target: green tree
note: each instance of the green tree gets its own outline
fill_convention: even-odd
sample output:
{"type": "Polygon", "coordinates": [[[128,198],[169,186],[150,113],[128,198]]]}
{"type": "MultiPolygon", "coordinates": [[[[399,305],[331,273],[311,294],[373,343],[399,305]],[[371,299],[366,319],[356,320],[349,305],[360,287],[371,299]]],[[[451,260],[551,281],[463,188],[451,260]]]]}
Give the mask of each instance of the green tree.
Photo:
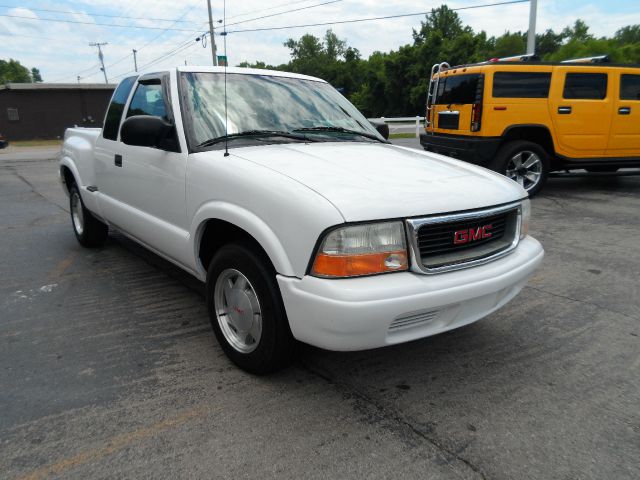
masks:
{"type": "Polygon", "coordinates": [[[19,63],[19,61],[11,59],[7,61],[0,59],[0,84],[11,82],[20,83],[30,83],[33,81],[30,70],[19,63]]]}
{"type": "Polygon", "coordinates": [[[622,28],[617,31],[614,36],[615,39],[622,44],[640,43],[640,25],[631,25],[622,28]]]}
{"type": "Polygon", "coordinates": [[[41,75],[39,69],[34,67],[34,68],[31,69],[31,77],[33,82],[35,83],[39,83],[43,82],[42,76],[41,75]]]}
{"type": "Polygon", "coordinates": [[[419,31],[413,30],[414,43],[421,43],[426,41],[432,33],[436,33],[440,35],[444,38],[453,38],[463,32],[464,28],[458,14],[444,4],[436,9],[432,9],[421,24],[419,31]]]}
{"type": "MultiPolygon", "coordinates": [[[[523,54],[526,50],[527,32],[506,32],[502,35],[488,38],[484,31],[475,32],[471,27],[464,25],[457,13],[444,5],[430,11],[412,33],[412,42],[388,52],[375,52],[366,59],[361,58],[360,52],[329,30],[322,37],[306,34],[297,39],[289,39],[284,44],[290,51],[290,61],[284,65],[270,66],[262,62],[251,63],[243,62],[241,66],[285,70],[320,77],[337,87],[367,116],[401,116],[423,114],[431,69],[434,64],[445,61],[452,65],[468,64],[499,57],[523,54]]],[[[621,28],[610,38],[597,38],[590,33],[588,24],[578,19],[574,24],[557,33],[550,29],[536,35],[536,53],[547,61],[558,61],[570,58],[608,54],[615,63],[640,63],[640,25],[631,25],[621,28]]]]}
{"type": "Polygon", "coordinates": [[[589,28],[583,20],[579,19],[574,23],[573,27],[565,27],[562,33],[563,37],[571,41],[585,42],[591,39],[594,39],[592,35],[588,33],[589,28]]]}
{"type": "Polygon", "coordinates": [[[499,58],[523,54],[526,53],[526,34],[519,32],[509,33],[511,32],[507,32],[496,39],[495,42],[493,52],[493,57],[499,58]]]}

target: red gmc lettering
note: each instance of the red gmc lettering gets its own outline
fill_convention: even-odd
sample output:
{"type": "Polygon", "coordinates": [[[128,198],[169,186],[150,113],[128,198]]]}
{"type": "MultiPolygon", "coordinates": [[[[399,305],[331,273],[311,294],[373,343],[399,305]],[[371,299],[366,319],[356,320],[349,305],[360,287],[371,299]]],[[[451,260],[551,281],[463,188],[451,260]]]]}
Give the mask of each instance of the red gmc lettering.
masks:
{"type": "Polygon", "coordinates": [[[456,231],[454,233],[454,244],[459,245],[468,243],[474,241],[491,237],[492,233],[490,231],[492,228],[492,224],[488,224],[490,225],[481,226],[474,229],[474,228],[456,231]]]}

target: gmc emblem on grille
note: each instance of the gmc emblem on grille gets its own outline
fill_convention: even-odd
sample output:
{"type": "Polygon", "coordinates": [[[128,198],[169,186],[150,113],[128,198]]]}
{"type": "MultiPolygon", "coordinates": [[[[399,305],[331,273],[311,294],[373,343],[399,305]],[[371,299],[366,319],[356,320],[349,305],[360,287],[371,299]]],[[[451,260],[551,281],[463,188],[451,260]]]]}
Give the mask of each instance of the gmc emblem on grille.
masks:
{"type": "Polygon", "coordinates": [[[488,224],[480,227],[460,230],[454,232],[454,244],[457,245],[465,244],[482,239],[490,238],[493,234],[489,231],[492,229],[492,224],[488,224]]]}

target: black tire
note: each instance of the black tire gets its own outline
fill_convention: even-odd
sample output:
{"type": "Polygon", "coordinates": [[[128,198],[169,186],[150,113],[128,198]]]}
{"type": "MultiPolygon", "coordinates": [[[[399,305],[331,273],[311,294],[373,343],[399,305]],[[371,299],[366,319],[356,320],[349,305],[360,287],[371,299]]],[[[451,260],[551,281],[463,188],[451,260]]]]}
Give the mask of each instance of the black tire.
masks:
{"type": "Polygon", "coordinates": [[[100,246],[104,244],[108,236],[108,226],[103,223],[94,216],[85,206],[77,186],[74,182],[70,187],[69,192],[69,200],[71,220],[74,233],[78,241],[82,246],[91,248],[100,246]]]}
{"type": "Polygon", "coordinates": [[[293,359],[296,343],[291,333],[282,298],[276,280],[276,272],[263,252],[249,243],[236,243],[223,246],[213,257],[208,268],[206,284],[206,298],[211,324],[218,341],[227,356],[241,369],[254,374],[267,374],[288,366],[293,359]],[[244,320],[234,321],[232,310],[236,310],[235,317],[245,316],[253,326],[259,317],[260,335],[257,341],[248,334],[254,327],[249,327],[244,323],[244,330],[240,325],[244,320]],[[252,309],[248,315],[239,305],[251,307],[246,303],[242,304],[245,295],[252,299],[257,299],[260,313],[257,317],[252,309]],[[240,273],[249,284],[246,288],[236,288],[238,280],[233,284],[233,272],[240,273]],[[219,291],[220,285],[232,285],[231,290],[223,289],[224,293],[219,291]],[[229,301],[228,297],[235,297],[238,302],[229,301]],[[245,352],[239,349],[252,348],[254,350],[245,352]],[[218,307],[222,312],[218,320],[218,307]],[[238,348],[231,343],[240,342],[238,348]],[[239,337],[246,336],[244,341],[239,337]],[[243,299],[238,299],[239,294],[243,299]]]}
{"type": "Polygon", "coordinates": [[[507,143],[500,148],[493,162],[489,165],[491,169],[508,177],[519,183],[523,186],[530,196],[537,194],[542,188],[547,181],[549,170],[549,158],[548,154],[544,148],[537,144],[529,141],[518,140],[507,143]],[[537,175],[534,181],[525,176],[525,171],[519,172],[510,167],[514,168],[518,155],[523,165],[533,154],[540,160],[534,164],[535,170],[527,173],[531,176],[537,175]]]}
{"type": "Polygon", "coordinates": [[[619,170],[619,167],[611,166],[596,166],[592,167],[587,167],[584,169],[588,172],[593,173],[611,173],[615,172],[619,170]]]}

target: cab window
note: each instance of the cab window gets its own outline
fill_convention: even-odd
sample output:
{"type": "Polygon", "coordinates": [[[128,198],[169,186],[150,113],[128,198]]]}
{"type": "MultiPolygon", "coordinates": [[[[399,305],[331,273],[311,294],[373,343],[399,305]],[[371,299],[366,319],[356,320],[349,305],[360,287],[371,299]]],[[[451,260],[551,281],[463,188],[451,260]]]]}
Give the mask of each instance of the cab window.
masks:
{"type": "Polygon", "coordinates": [[[494,75],[492,96],[495,98],[547,98],[549,91],[551,80],[551,72],[496,72],[494,75]]]}
{"type": "Polygon", "coordinates": [[[640,75],[627,74],[623,74],[621,77],[620,95],[620,99],[625,100],[640,100],[640,75]]]}
{"type": "Polygon", "coordinates": [[[143,115],[158,116],[167,120],[167,114],[162,85],[158,83],[156,84],[139,84],[130,103],[126,118],[136,115],[143,115]]]}
{"type": "Polygon", "coordinates": [[[106,139],[117,140],[117,136],[121,118],[123,113],[125,104],[137,77],[134,76],[124,79],[116,89],[106,115],[103,130],[103,137],[106,139]]]}
{"type": "Polygon", "coordinates": [[[601,73],[567,73],[564,87],[563,98],[568,99],[594,99],[601,100],[606,97],[607,83],[607,74],[601,73]]]}

